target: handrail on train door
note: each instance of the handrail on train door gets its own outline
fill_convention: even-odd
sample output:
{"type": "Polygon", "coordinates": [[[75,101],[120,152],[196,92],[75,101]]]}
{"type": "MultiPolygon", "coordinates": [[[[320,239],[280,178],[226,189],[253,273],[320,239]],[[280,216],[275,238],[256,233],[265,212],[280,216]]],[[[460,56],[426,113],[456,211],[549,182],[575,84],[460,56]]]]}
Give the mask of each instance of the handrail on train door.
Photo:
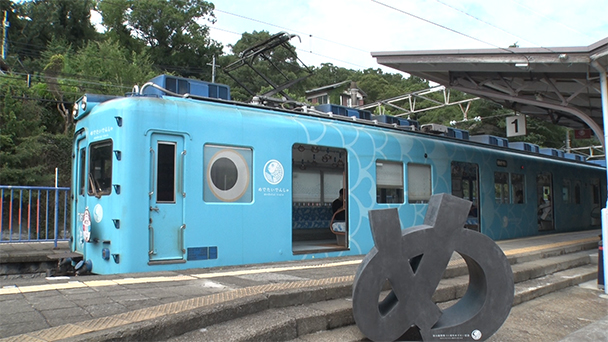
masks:
{"type": "Polygon", "coordinates": [[[181,153],[180,169],[181,168],[179,175],[180,178],[178,183],[180,187],[179,189],[179,193],[184,197],[186,196],[185,187],[185,157],[187,153],[185,149],[181,153]]]}
{"type": "Polygon", "coordinates": [[[184,224],[179,228],[181,235],[180,233],[181,238],[180,241],[180,245],[179,247],[182,252],[183,255],[184,253],[185,255],[186,251],[184,247],[185,235],[186,224],[184,224]]]}
{"type": "Polygon", "coordinates": [[[149,241],[149,251],[148,253],[150,256],[154,254],[154,229],[151,224],[150,226],[149,224],[149,235],[150,233],[149,241]]]}
{"type": "Polygon", "coordinates": [[[155,152],[153,148],[151,146],[150,150],[151,154],[151,179],[150,190],[149,195],[151,199],[154,193],[155,187],[154,180],[155,182],[155,152]]]}

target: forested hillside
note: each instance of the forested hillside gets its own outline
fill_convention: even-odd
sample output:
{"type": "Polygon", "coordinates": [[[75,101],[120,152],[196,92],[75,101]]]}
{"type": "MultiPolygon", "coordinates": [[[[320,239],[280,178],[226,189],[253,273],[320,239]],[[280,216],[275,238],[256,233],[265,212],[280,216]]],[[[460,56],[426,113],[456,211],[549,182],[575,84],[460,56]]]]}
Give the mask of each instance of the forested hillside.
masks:
{"type": "MultiPolygon", "coordinates": [[[[0,63],[0,185],[53,185],[54,168],[59,167],[60,186],[69,186],[72,148],[73,124],[71,109],[73,102],[85,93],[123,95],[156,75],[165,73],[211,81],[212,71],[210,64],[215,55],[219,65],[227,65],[235,61],[243,50],[266,39],[277,32],[255,31],[243,33],[241,39],[227,47],[209,38],[209,26],[215,22],[213,3],[201,0],[98,0],[40,0],[15,2],[8,0],[0,0],[0,13],[8,12],[7,56],[0,63]],[[101,13],[103,30],[96,29],[91,20],[91,10],[101,13]]],[[[326,63],[310,67],[313,74],[288,90],[289,95],[305,102],[305,91],[348,80],[353,81],[367,94],[367,103],[430,87],[426,80],[383,72],[379,69],[352,70],[326,63]]],[[[468,117],[481,116],[483,121],[460,123],[458,127],[480,133],[504,135],[504,116],[513,114],[488,101],[473,101],[468,117]]],[[[546,123],[529,120],[530,135],[523,140],[550,147],[561,147],[567,130],[546,123]]],[[[446,124],[453,120],[460,121],[463,115],[459,107],[454,106],[426,112],[414,118],[423,123],[432,122],[446,124]]],[[[307,73],[282,46],[272,54],[272,62],[290,76],[299,77],[307,73]]],[[[218,68],[216,82],[230,84],[234,100],[249,101],[251,96],[218,68]]],[[[258,93],[268,85],[252,75],[250,70],[240,68],[235,74],[248,82],[247,86],[258,93]]],[[[258,68],[269,70],[268,61],[260,60],[254,62],[258,68]]],[[[451,92],[454,98],[465,98],[466,94],[451,92]]],[[[387,108],[389,114],[398,114],[395,109],[387,108]]]]}

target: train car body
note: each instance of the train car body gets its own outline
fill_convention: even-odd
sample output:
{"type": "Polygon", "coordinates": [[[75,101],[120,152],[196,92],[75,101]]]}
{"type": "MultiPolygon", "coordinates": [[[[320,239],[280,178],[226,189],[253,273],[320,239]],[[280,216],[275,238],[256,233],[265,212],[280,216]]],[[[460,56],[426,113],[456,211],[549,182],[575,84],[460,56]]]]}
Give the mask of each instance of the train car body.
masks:
{"type": "Polygon", "coordinates": [[[403,129],[393,125],[329,114],[285,111],[215,99],[204,100],[157,94],[81,102],[75,111],[76,129],[74,142],[72,250],[83,255],[92,273],[107,274],[174,270],[364,254],[374,246],[368,219],[369,209],[398,208],[403,229],[423,223],[428,200],[433,193],[450,193],[474,202],[466,226],[497,240],[596,228],[600,225],[599,212],[605,200],[605,168],[598,165],[403,129]],[[331,204],[342,187],[345,191],[346,221],[342,229],[329,229],[332,218],[331,204]]]}

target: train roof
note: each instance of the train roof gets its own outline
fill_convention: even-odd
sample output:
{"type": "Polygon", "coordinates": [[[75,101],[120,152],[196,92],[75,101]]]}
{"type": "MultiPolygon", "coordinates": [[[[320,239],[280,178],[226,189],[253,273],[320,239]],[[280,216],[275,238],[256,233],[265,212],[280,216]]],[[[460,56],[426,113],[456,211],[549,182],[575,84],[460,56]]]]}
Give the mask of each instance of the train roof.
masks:
{"type": "Polygon", "coordinates": [[[267,107],[260,102],[246,103],[230,100],[230,88],[226,85],[166,75],[161,75],[154,78],[145,84],[141,88],[135,87],[131,93],[127,93],[124,97],[92,94],[86,94],[75,103],[73,113],[75,121],[81,120],[97,105],[117,98],[140,97],[147,97],[211,102],[265,110],[334,120],[338,122],[353,123],[398,131],[409,134],[418,134],[433,138],[471,145],[482,146],[487,148],[570,162],[576,162],[598,167],[606,167],[606,160],[586,160],[581,154],[569,153],[557,149],[540,147],[534,144],[523,142],[509,142],[507,138],[491,135],[470,135],[468,131],[437,124],[420,125],[418,121],[404,118],[384,115],[374,115],[369,111],[332,104],[323,104],[312,107],[305,104],[298,103],[292,108],[267,107]]]}

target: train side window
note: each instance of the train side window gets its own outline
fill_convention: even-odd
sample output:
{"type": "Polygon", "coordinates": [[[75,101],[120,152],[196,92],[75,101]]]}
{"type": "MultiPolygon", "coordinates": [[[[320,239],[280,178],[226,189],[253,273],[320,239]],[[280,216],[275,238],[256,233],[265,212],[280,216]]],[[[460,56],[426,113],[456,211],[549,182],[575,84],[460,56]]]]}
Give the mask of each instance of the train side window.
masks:
{"type": "MultiPolygon", "coordinates": [[[[244,147],[226,146],[208,144],[204,146],[204,165],[205,175],[203,199],[207,202],[228,202],[249,203],[253,200],[251,183],[252,157],[253,152],[251,148],[244,147]]],[[[273,185],[278,184],[283,178],[284,174],[284,170],[281,164],[277,161],[271,160],[264,167],[264,177],[273,185]]]]}
{"type": "Polygon", "coordinates": [[[432,189],[431,166],[423,164],[408,163],[407,168],[408,199],[408,203],[427,203],[432,194],[432,189]]]}
{"type": "Polygon", "coordinates": [[[511,193],[513,196],[512,203],[517,204],[521,204],[525,203],[525,177],[523,174],[511,173],[511,193]]]}
{"type": "Polygon", "coordinates": [[[336,198],[340,191],[343,187],[343,174],[342,170],[332,171],[326,171],[322,172],[323,184],[322,190],[323,194],[323,203],[329,203],[333,202],[336,198]]]}
{"type": "Polygon", "coordinates": [[[403,164],[399,162],[386,161],[382,160],[378,160],[376,163],[376,173],[377,195],[377,203],[404,203],[404,195],[403,197],[404,187],[403,164]]]}
{"type": "Polygon", "coordinates": [[[497,204],[509,203],[509,183],[508,185],[509,178],[509,174],[504,172],[494,172],[495,196],[495,200],[497,204]]]}
{"type": "Polygon", "coordinates": [[[571,195],[571,185],[570,180],[563,179],[562,192],[562,201],[567,204],[570,204],[571,202],[570,193],[571,195]]]}
{"type": "Polygon", "coordinates": [[[574,204],[581,204],[581,187],[580,182],[576,182],[574,188],[574,204]]]}
{"type": "Polygon", "coordinates": [[[112,182],[112,159],[113,153],[111,140],[104,140],[90,145],[89,173],[87,178],[89,184],[88,193],[89,195],[99,197],[111,194],[112,182]]]}
{"type": "MultiPolygon", "coordinates": [[[[321,199],[321,173],[317,170],[301,170],[293,172],[293,202],[314,203],[318,203],[321,199]]],[[[332,195],[336,198],[337,191],[332,195]]],[[[341,182],[337,185],[341,187],[341,182]]]]}
{"type": "Polygon", "coordinates": [[[599,179],[591,179],[592,192],[593,200],[593,204],[600,204],[600,194],[599,179]]]}

